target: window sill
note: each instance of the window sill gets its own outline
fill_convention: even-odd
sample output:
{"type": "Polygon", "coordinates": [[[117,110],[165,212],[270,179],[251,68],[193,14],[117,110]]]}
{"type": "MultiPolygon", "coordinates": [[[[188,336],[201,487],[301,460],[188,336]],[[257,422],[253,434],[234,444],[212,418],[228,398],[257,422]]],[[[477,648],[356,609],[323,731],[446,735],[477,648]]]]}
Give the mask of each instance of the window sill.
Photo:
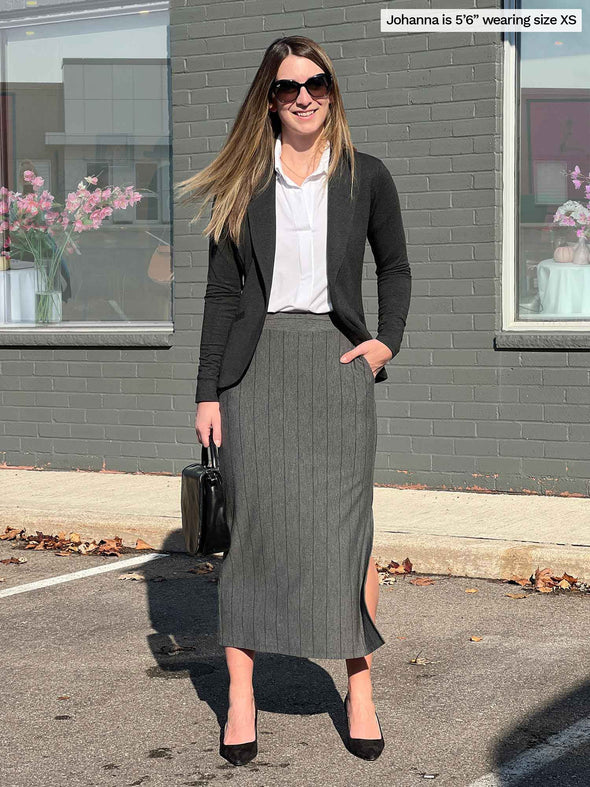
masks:
{"type": "Polygon", "coordinates": [[[500,331],[495,334],[494,345],[496,349],[517,349],[564,350],[590,350],[590,333],[553,333],[505,331],[500,331]]]}
{"type": "Polygon", "coordinates": [[[20,347],[24,346],[45,347],[106,347],[110,346],[127,347],[171,347],[173,342],[173,323],[150,324],[143,327],[137,326],[101,326],[94,324],[82,327],[79,323],[67,327],[58,325],[45,327],[7,326],[0,326],[0,347],[20,347]]]}

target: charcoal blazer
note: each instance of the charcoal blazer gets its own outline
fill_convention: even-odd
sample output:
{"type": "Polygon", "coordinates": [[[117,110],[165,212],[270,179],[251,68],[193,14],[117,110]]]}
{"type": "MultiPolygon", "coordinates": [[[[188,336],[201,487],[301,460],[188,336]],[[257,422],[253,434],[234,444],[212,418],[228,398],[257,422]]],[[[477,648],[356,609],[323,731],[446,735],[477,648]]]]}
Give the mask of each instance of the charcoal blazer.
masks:
{"type": "MultiPolygon", "coordinates": [[[[350,198],[351,174],[346,159],[342,158],[333,177],[328,181],[326,250],[328,290],[332,305],[332,320],[354,345],[373,338],[366,326],[362,296],[362,282],[365,247],[368,239],[376,265],[378,297],[378,330],[376,338],[388,346],[395,358],[400,349],[411,297],[411,275],[397,190],[390,172],[379,158],[355,150],[355,190],[350,198]]],[[[239,244],[222,237],[218,245],[210,238],[208,266],[195,401],[217,401],[220,390],[239,381],[250,363],[263,327],[269,301],[275,254],[276,228],[275,192],[276,188],[276,171],[269,184],[250,199],[239,244]]],[[[384,365],[375,376],[376,383],[386,380],[388,376],[384,365]]]]}

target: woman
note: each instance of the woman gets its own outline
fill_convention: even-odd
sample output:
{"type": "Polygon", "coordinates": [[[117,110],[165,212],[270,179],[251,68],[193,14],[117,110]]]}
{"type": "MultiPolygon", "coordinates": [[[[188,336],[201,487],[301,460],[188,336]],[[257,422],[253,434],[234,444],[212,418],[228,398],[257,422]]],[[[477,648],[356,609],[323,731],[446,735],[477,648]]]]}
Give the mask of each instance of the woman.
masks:
{"type": "Polygon", "coordinates": [[[181,202],[204,196],[212,201],[208,272],[197,383],[195,428],[200,442],[207,446],[211,429],[218,450],[232,540],[219,576],[219,644],[224,646],[230,679],[228,719],[220,735],[220,753],[233,764],[243,764],[256,755],[256,708],[251,680],[256,650],[313,658],[346,658],[348,690],[344,705],[349,723],[348,749],[361,758],[375,759],[385,745],[373,702],[370,674],[372,652],[385,642],[374,624],[379,590],[377,570],[370,558],[373,534],[372,496],[376,437],[375,383],[387,379],[385,364],[399,352],[410,300],[411,278],[397,192],[389,171],[378,158],[354,150],[333,66],[325,52],[309,38],[293,36],[275,40],[267,49],[224,147],[210,166],[179,185],[181,202]],[[375,258],[378,286],[378,336],[374,339],[366,328],[361,291],[364,249],[368,237],[375,258]]]}

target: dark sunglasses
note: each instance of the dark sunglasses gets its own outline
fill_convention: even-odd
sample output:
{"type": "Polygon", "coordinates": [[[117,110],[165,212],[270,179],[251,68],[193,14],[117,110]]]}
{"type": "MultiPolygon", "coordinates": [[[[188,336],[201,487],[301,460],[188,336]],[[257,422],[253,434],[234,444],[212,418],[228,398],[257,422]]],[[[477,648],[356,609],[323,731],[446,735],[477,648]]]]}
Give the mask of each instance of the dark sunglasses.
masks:
{"type": "Polygon", "coordinates": [[[305,87],[310,96],[315,99],[326,98],[330,92],[332,84],[332,79],[330,73],[321,73],[311,77],[304,83],[300,83],[294,80],[286,79],[276,80],[272,85],[269,91],[269,96],[274,95],[280,103],[290,103],[294,101],[298,98],[301,88],[305,87]]]}

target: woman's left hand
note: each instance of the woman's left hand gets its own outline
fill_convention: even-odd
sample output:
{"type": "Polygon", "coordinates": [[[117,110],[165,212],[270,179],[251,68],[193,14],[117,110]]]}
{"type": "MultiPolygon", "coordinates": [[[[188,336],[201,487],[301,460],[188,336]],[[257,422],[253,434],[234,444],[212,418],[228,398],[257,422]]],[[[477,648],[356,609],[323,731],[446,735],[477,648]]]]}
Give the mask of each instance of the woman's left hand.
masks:
{"type": "Polygon", "coordinates": [[[393,356],[389,347],[382,342],[376,339],[371,339],[360,343],[340,357],[340,361],[349,362],[358,356],[363,355],[368,363],[375,377],[378,372],[393,356]]]}

